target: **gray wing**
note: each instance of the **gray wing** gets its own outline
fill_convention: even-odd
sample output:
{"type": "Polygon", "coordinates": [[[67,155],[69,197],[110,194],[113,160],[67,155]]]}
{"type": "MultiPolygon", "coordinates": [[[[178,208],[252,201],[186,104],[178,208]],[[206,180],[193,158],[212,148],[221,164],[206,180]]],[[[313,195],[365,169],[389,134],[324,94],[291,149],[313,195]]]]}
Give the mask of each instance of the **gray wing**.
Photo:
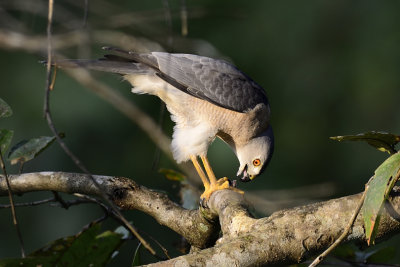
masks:
{"type": "Polygon", "coordinates": [[[173,54],[158,52],[154,52],[150,54],[141,54],[122,50],[110,47],[104,47],[103,49],[114,52],[116,54],[106,55],[102,60],[69,60],[57,62],[57,65],[66,67],[77,66],[103,71],[118,73],[123,75],[133,73],[154,73],[180,90],[191,95],[228,109],[240,112],[245,112],[260,103],[268,104],[268,100],[263,88],[256,83],[249,77],[234,66],[224,61],[195,55],[185,54],[173,54]]]}
{"type": "Polygon", "coordinates": [[[240,112],[244,112],[255,107],[257,104],[262,103],[268,105],[268,100],[263,88],[256,83],[249,77],[234,66],[224,61],[195,55],[185,54],[173,54],[158,52],[151,53],[157,61],[158,68],[162,74],[159,76],[174,85],[179,89],[184,91],[189,94],[208,101],[225,108],[240,112]],[[176,86],[174,82],[180,83],[180,87],[176,86]]]}
{"type": "Polygon", "coordinates": [[[234,66],[224,61],[195,55],[185,54],[174,54],[159,52],[154,52],[150,54],[142,54],[121,50],[117,48],[108,47],[104,47],[105,50],[112,51],[119,55],[106,55],[106,60],[117,61],[129,61],[138,62],[156,71],[158,76],[179,89],[189,94],[228,109],[240,112],[244,112],[255,107],[257,104],[262,103],[268,105],[268,100],[263,88],[256,83],[249,77],[234,66]]]}

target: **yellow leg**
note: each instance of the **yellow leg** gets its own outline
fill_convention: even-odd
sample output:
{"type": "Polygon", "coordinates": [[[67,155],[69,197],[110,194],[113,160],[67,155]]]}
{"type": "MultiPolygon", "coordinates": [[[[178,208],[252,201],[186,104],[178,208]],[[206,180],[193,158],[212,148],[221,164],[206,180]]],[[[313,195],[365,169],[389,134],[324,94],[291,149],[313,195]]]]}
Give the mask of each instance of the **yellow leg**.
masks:
{"type": "Polygon", "coordinates": [[[205,190],[209,190],[210,186],[210,184],[206,176],[197,159],[196,156],[191,156],[191,158],[192,162],[200,177],[202,181],[205,188],[205,190]]]}
{"type": "Polygon", "coordinates": [[[210,184],[213,185],[217,184],[217,180],[215,175],[210,165],[207,157],[205,156],[200,156],[200,157],[202,161],[206,172],[210,181],[210,184]]]}
{"type": "Polygon", "coordinates": [[[222,179],[217,180],[213,171],[206,156],[200,156],[207,174],[210,181],[210,187],[207,189],[205,191],[201,196],[202,201],[205,202],[209,199],[212,193],[218,190],[227,189],[229,189],[239,193],[243,194],[244,192],[236,188],[230,187],[228,178],[226,177],[220,178],[222,179]]]}

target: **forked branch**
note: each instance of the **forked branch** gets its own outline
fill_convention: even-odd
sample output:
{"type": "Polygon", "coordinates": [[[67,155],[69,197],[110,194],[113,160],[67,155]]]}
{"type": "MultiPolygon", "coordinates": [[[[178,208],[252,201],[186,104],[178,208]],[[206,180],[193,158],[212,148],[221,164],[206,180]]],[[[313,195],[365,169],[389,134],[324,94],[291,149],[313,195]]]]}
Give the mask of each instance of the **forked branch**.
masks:
{"type": "MultiPolygon", "coordinates": [[[[306,260],[324,250],[336,240],[346,226],[362,194],[353,195],[286,210],[276,212],[269,217],[257,219],[251,217],[242,196],[230,190],[223,190],[215,192],[209,200],[209,210],[186,210],[167,198],[165,194],[153,191],[141,186],[129,179],[120,177],[94,176],[97,181],[118,207],[125,209],[138,209],[155,218],[160,224],[165,225],[183,236],[194,246],[206,249],[169,260],[158,264],[174,266],[206,265],[217,266],[221,264],[231,266],[245,266],[275,264],[291,264],[306,260]],[[214,245],[213,241],[221,228],[223,236],[214,245]],[[219,217],[220,229],[217,220],[212,221],[215,216],[219,217]]],[[[76,193],[99,196],[98,190],[90,181],[88,175],[57,172],[42,172],[10,176],[12,190],[16,193],[24,193],[33,191],[52,190],[71,194],[76,193]]],[[[392,236],[400,231],[399,211],[400,207],[400,189],[396,187],[390,202],[386,205],[382,215],[378,233],[378,240],[392,236]]],[[[363,224],[360,213],[345,241],[354,240],[358,242],[365,243],[363,224]]],[[[4,177],[0,175],[0,195],[8,195],[4,177]]]]}

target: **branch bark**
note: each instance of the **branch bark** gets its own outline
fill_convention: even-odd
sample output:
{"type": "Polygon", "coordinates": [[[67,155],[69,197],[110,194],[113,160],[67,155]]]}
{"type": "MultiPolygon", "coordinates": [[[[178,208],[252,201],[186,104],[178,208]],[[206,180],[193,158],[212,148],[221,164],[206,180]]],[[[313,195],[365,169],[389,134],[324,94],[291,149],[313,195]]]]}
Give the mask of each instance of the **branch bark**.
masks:
{"type": "MultiPolygon", "coordinates": [[[[288,264],[299,263],[316,255],[328,247],[339,237],[352,215],[362,194],[358,194],[277,212],[267,218],[255,219],[249,217],[238,194],[225,190],[214,193],[210,200],[210,206],[213,211],[219,214],[223,235],[214,247],[159,263],[150,266],[255,266],[275,264],[288,264]]],[[[395,188],[392,199],[383,210],[377,237],[377,242],[392,236],[400,231],[400,217],[398,211],[400,207],[400,188],[395,188]]],[[[366,245],[362,217],[359,213],[350,233],[344,241],[354,241],[366,245]]]]}
{"type": "MultiPolygon", "coordinates": [[[[329,246],[342,232],[349,220],[361,194],[349,196],[277,212],[268,217],[259,219],[252,218],[241,195],[229,190],[218,191],[213,194],[208,203],[210,210],[186,210],[168,199],[164,194],[152,191],[141,186],[129,179],[120,177],[94,176],[105,191],[118,206],[124,209],[138,209],[155,218],[159,223],[167,226],[188,239],[192,245],[203,248],[211,245],[219,231],[219,227],[208,220],[218,216],[223,235],[214,246],[160,263],[153,265],[182,266],[200,266],[207,265],[216,266],[220,265],[229,266],[247,266],[271,264],[288,264],[301,262],[315,255],[329,246]]],[[[68,193],[77,193],[93,195],[99,195],[98,191],[87,175],[55,172],[42,172],[10,176],[11,186],[14,193],[22,193],[41,190],[53,190],[68,193]]],[[[378,241],[400,232],[399,212],[400,208],[400,188],[395,188],[390,201],[384,208],[378,232],[378,241]]],[[[355,241],[366,244],[361,213],[357,218],[346,241],[355,241]]],[[[6,188],[4,177],[0,175],[0,195],[6,195],[6,188]]]]}
{"type": "MultiPolygon", "coordinates": [[[[116,205],[123,209],[131,210],[136,209],[145,212],[157,220],[157,222],[170,228],[187,239],[189,243],[197,247],[202,248],[208,246],[214,242],[219,230],[219,226],[208,221],[199,210],[188,210],[184,209],[172,201],[164,194],[150,190],[144,187],[139,185],[130,179],[122,177],[117,177],[93,175],[93,176],[103,190],[116,205]]],[[[19,194],[36,191],[56,191],[70,194],[77,193],[101,197],[101,192],[93,183],[89,176],[85,174],[57,172],[39,172],[37,173],[29,173],[18,175],[9,175],[12,193],[19,194]]],[[[7,195],[7,188],[4,176],[0,175],[0,196],[7,195]]]]}

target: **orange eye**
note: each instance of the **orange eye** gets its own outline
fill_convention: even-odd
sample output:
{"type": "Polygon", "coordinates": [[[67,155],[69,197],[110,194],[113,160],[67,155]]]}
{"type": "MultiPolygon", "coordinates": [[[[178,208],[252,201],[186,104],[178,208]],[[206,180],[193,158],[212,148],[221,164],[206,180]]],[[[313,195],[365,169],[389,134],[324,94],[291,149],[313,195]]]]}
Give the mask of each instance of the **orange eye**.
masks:
{"type": "Polygon", "coordinates": [[[255,166],[259,166],[261,163],[260,159],[256,159],[254,160],[253,161],[253,165],[255,166]]]}

